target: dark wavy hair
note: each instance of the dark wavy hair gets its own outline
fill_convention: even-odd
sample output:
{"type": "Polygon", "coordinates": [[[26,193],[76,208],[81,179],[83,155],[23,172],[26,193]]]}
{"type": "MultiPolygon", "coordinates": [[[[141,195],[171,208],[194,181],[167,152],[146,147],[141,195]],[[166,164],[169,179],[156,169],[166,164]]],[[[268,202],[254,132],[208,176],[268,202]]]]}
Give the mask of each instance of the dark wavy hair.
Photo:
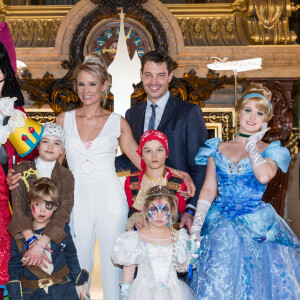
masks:
{"type": "Polygon", "coordinates": [[[177,63],[173,61],[171,57],[160,51],[155,50],[145,53],[141,58],[141,71],[143,74],[144,67],[146,62],[153,62],[160,65],[160,64],[165,62],[167,66],[168,74],[169,74],[174,70],[176,69],[177,65],[177,63]]]}
{"type": "Polygon", "coordinates": [[[2,72],[4,75],[4,84],[1,92],[1,96],[4,97],[16,97],[17,99],[14,103],[15,108],[16,107],[20,107],[24,105],[24,98],[19,85],[16,78],[15,73],[11,65],[10,59],[6,49],[2,43],[0,43],[0,68],[2,72]]]}

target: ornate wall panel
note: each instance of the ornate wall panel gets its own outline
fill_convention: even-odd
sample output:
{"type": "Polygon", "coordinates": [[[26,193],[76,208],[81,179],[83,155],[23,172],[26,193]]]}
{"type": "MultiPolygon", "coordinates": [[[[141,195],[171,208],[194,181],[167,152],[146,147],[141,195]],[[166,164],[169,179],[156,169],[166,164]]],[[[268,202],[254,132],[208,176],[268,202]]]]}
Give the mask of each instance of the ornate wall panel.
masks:
{"type": "Polygon", "coordinates": [[[54,47],[57,34],[59,27],[61,23],[61,19],[23,19],[19,20],[7,20],[8,25],[12,34],[15,46],[20,48],[25,47],[54,47]]]}
{"type": "Polygon", "coordinates": [[[224,142],[232,140],[234,137],[235,116],[235,112],[234,108],[222,108],[204,107],[203,109],[202,107],[203,115],[204,119],[208,129],[208,138],[219,137],[224,142]],[[211,128],[215,128],[215,132],[211,137],[210,130],[211,128]]]}
{"type": "Polygon", "coordinates": [[[277,44],[295,44],[297,37],[295,33],[289,29],[289,18],[293,12],[300,8],[296,6],[289,0],[237,0],[232,3],[217,3],[193,5],[166,5],[177,19],[184,37],[185,46],[226,46],[277,44]]]}
{"type": "MultiPolygon", "coordinates": [[[[223,46],[259,44],[294,44],[297,38],[295,33],[289,29],[289,18],[293,12],[300,8],[289,0],[237,0],[232,3],[183,4],[165,5],[158,1],[137,0],[139,1],[121,0],[114,1],[90,0],[100,8],[104,7],[109,8],[109,15],[113,12],[116,7],[123,6],[125,10],[132,11],[132,7],[144,7],[156,17],[163,16],[162,12],[165,7],[174,15],[177,20],[184,38],[184,42],[186,46],[223,46]],[[158,2],[155,7],[149,2],[158,2]]],[[[0,11],[0,21],[4,20],[8,22],[13,31],[13,37],[17,47],[53,47],[58,29],[62,18],[71,10],[72,6],[40,6],[7,6],[2,4],[0,11]]],[[[175,37],[170,37],[168,43],[172,44],[175,37]]],[[[162,23],[164,29],[171,28],[166,24],[162,23]]]]}
{"type": "Polygon", "coordinates": [[[239,38],[240,33],[238,31],[235,20],[235,17],[217,17],[215,18],[179,18],[178,21],[183,35],[185,46],[230,46],[245,45],[249,44],[244,33],[244,40],[239,38]]]}
{"type": "Polygon", "coordinates": [[[296,10],[293,3],[289,0],[247,0],[247,4],[241,9],[244,11],[248,28],[251,41],[254,44],[294,44],[297,38],[296,34],[289,29],[289,18],[292,12],[296,10]]]}

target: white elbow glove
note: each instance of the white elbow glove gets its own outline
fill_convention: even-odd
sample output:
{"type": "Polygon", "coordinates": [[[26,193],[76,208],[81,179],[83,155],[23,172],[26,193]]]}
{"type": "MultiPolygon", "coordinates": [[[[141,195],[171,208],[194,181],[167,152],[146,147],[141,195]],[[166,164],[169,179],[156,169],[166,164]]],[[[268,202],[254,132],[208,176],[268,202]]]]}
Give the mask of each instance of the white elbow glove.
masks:
{"type": "Polygon", "coordinates": [[[191,230],[191,239],[196,240],[197,242],[197,246],[200,247],[200,235],[203,224],[206,216],[211,206],[211,205],[208,201],[203,199],[199,199],[197,203],[196,213],[195,214],[191,230]]]}
{"type": "Polygon", "coordinates": [[[253,169],[259,165],[265,163],[266,161],[261,155],[257,147],[257,142],[261,140],[265,134],[270,128],[267,128],[267,122],[263,123],[262,130],[252,135],[247,139],[246,144],[246,150],[248,153],[251,164],[253,169]]]}
{"type": "Polygon", "coordinates": [[[132,284],[121,281],[120,283],[120,287],[121,291],[120,292],[121,300],[127,300],[128,298],[131,286],[131,285],[132,284]]]}

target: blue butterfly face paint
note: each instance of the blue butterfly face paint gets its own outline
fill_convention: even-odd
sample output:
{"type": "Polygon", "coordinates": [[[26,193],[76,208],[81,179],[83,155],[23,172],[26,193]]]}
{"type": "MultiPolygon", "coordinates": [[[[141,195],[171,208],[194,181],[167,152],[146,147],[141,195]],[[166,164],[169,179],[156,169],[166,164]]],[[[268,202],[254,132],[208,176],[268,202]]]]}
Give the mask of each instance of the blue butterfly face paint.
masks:
{"type": "Polygon", "coordinates": [[[168,202],[165,200],[156,200],[158,201],[153,201],[149,206],[147,212],[149,222],[153,221],[160,220],[164,221],[169,222],[170,215],[171,213],[168,202]]]}

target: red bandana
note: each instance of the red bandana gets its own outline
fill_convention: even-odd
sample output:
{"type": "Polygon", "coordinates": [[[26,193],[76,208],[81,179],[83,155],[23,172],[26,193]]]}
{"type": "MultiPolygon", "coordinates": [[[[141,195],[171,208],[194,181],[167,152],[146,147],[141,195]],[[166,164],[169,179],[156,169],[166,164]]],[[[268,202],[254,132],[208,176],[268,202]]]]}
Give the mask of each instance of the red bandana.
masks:
{"type": "MultiPolygon", "coordinates": [[[[156,130],[149,130],[145,132],[144,132],[140,139],[139,147],[137,151],[137,152],[142,158],[142,150],[146,142],[153,140],[156,140],[160,142],[166,150],[167,157],[169,154],[169,150],[168,141],[166,135],[160,131],[156,130]]],[[[146,166],[143,159],[141,161],[141,166],[142,170],[146,170],[146,166]]]]}

